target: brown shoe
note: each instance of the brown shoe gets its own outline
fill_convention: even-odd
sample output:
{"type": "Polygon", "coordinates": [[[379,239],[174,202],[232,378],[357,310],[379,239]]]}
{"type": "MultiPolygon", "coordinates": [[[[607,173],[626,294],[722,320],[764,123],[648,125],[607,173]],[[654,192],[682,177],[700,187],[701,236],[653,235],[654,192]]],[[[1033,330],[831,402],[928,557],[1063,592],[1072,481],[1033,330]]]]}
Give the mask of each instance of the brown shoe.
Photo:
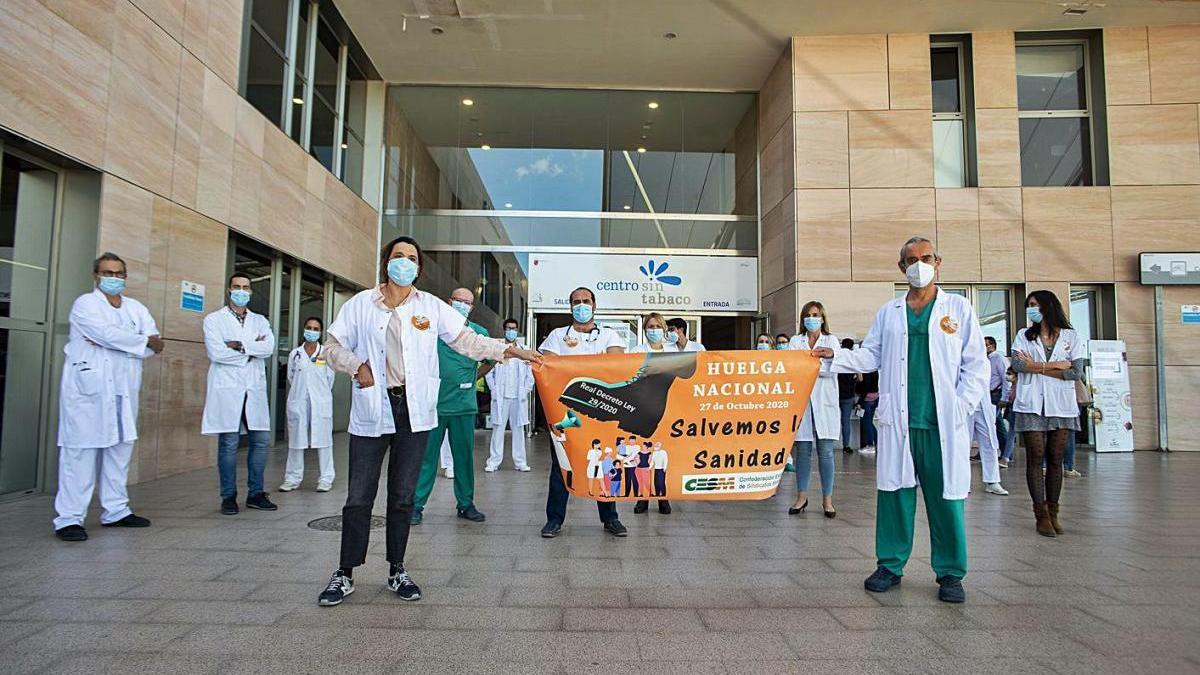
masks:
{"type": "Polygon", "coordinates": [[[1050,537],[1055,537],[1056,533],[1048,514],[1047,504],[1035,504],[1033,507],[1036,519],[1036,528],[1038,533],[1043,536],[1050,537]]]}
{"type": "Polygon", "coordinates": [[[1053,529],[1057,536],[1065,533],[1065,531],[1058,519],[1059,509],[1059,503],[1046,502],[1045,506],[1046,506],[1049,519],[1053,529]]]}

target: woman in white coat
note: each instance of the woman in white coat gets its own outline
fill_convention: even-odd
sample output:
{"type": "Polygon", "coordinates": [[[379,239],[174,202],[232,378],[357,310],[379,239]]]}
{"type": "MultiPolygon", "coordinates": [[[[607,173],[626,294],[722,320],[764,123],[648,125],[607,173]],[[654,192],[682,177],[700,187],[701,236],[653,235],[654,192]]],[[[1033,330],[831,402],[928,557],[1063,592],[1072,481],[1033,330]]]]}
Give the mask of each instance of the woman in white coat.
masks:
{"type": "MultiPolygon", "coordinates": [[[[668,326],[666,320],[658,312],[652,312],[643,319],[643,330],[645,341],[631,349],[629,353],[667,353],[680,351],[677,342],[666,333],[668,326]]],[[[647,513],[649,506],[649,499],[636,501],[634,510],[635,514],[647,513]]],[[[659,499],[658,504],[658,509],[661,514],[669,514],[673,511],[668,499],[659,499]]],[[[703,347],[694,342],[688,341],[687,346],[698,345],[693,351],[703,351],[703,347]]],[[[634,448],[632,454],[636,457],[641,448],[634,448]]]]}
{"type": "Polygon", "coordinates": [[[1053,537],[1064,532],[1058,518],[1063,472],[1063,459],[1069,436],[1080,429],[1075,382],[1083,377],[1087,347],[1070,325],[1059,299],[1051,291],[1039,290],[1029,294],[1026,301],[1026,315],[1032,326],[1016,335],[1014,342],[1012,366],[1018,375],[1014,407],[1015,417],[1015,432],[1020,433],[1027,452],[1026,476],[1035,514],[1037,532],[1044,536],[1053,537]],[[1046,460],[1046,474],[1042,474],[1043,456],[1046,460]]]}
{"type": "Polygon", "coordinates": [[[284,479],[278,490],[285,492],[297,489],[302,482],[305,464],[304,455],[307,448],[316,448],[320,471],[317,492],[327,492],[331,489],[335,476],[333,457],[333,402],[332,391],[335,375],[326,360],[324,346],[320,343],[324,324],[318,317],[309,317],[303,323],[303,342],[289,353],[287,373],[289,388],[286,405],[288,445],[289,449],[284,479]]]}
{"type": "MultiPolygon", "coordinates": [[[[841,436],[841,419],[839,403],[837,375],[830,370],[830,359],[822,359],[818,377],[814,384],[809,401],[795,436],[792,450],[796,473],[797,495],[793,506],[787,511],[791,515],[802,513],[808,505],[807,492],[811,476],[813,450],[817,452],[822,495],[822,509],[826,518],[834,518],[837,514],[832,502],[835,468],[834,457],[835,445],[841,436]]],[[[790,348],[794,350],[812,350],[820,348],[838,349],[839,340],[830,333],[825,309],[819,301],[808,301],[801,311],[804,332],[791,338],[790,348]]]]}

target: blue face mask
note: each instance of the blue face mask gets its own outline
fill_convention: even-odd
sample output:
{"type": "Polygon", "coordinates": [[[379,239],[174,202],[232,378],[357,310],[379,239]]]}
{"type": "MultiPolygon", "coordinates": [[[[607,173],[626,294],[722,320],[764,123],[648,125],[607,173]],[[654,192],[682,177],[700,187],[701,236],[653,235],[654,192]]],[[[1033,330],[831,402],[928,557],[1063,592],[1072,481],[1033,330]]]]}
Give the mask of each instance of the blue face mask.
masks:
{"type": "Polygon", "coordinates": [[[806,330],[812,332],[819,331],[823,324],[823,320],[819,317],[810,316],[803,319],[803,324],[806,330]]]}
{"type": "Polygon", "coordinates": [[[126,280],[116,277],[100,277],[98,284],[98,288],[104,293],[111,296],[119,295],[124,291],[126,284],[126,280]]]}
{"type": "Polygon", "coordinates": [[[303,331],[303,336],[305,341],[311,343],[315,343],[319,341],[321,336],[321,331],[317,330],[307,330],[307,329],[303,331]]]}
{"type": "Polygon", "coordinates": [[[771,350],[773,346],[769,343],[759,342],[756,347],[757,350],[771,350]]]}
{"type": "Polygon", "coordinates": [[[416,263],[406,258],[395,258],[389,261],[387,268],[388,277],[394,283],[400,286],[406,287],[412,285],[418,273],[418,267],[416,263]]]}
{"type": "Polygon", "coordinates": [[[591,321],[593,317],[593,309],[590,305],[581,303],[573,306],[571,311],[573,319],[580,324],[585,324],[591,321]]]}
{"type": "MultiPolygon", "coordinates": [[[[452,300],[451,304],[452,308],[459,312],[464,318],[468,316],[471,310],[471,306],[464,302],[457,300],[452,300]]],[[[408,284],[400,284],[404,286],[408,284]]]]}
{"type": "Polygon", "coordinates": [[[646,337],[649,342],[657,344],[661,342],[663,338],[663,329],[646,329],[646,337]]]}
{"type": "Polygon", "coordinates": [[[247,306],[251,297],[251,291],[240,289],[230,290],[230,299],[236,307],[242,308],[247,306]]]}
{"type": "Polygon", "coordinates": [[[518,331],[515,329],[506,329],[504,333],[505,339],[510,342],[515,342],[518,337],[518,331]]]}
{"type": "Polygon", "coordinates": [[[1026,307],[1026,318],[1032,323],[1041,323],[1043,319],[1043,315],[1039,307],[1026,307]]]}
{"type": "Polygon", "coordinates": [[[776,347],[777,350],[785,350],[789,349],[789,343],[778,343],[776,347]]]}

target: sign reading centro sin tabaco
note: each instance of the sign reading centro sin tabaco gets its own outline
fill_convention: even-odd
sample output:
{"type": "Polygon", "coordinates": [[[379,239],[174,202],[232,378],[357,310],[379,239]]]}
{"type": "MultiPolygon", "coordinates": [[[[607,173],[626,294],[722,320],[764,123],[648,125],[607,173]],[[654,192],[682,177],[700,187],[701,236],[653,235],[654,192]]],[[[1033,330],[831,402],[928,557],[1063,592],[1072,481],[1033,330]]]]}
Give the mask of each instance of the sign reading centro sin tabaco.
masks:
{"type": "Polygon", "coordinates": [[[546,354],[545,363],[534,367],[534,377],[550,428],[552,445],[569,492],[577,496],[606,501],[645,499],[761,499],[773,496],[780,482],[794,437],[819,370],[819,361],[807,351],[754,351],[748,350],[642,354],[610,354],[562,357],[546,354]]]}
{"type": "Polygon", "coordinates": [[[603,254],[599,255],[557,254],[529,254],[529,298],[532,309],[569,310],[568,293],[579,286],[594,290],[600,310],[679,311],[758,311],[759,300],[757,259],[750,257],[603,254]]]}

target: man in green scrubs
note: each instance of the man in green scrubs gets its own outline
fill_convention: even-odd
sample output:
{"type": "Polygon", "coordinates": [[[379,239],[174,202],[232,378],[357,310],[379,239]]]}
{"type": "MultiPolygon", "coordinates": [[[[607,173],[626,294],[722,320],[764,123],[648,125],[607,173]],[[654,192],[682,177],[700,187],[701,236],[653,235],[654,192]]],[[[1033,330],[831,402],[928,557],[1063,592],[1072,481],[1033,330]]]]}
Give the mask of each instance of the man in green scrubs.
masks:
{"type": "MultiPolygon", "coordinates": [[[[483,522],[486,516],[474,506],[474,427],[478,407],[476,395],[476,380],[485,375],[494,365],[490,363],[480,364],[452,350],[444,342],[438,341],[439,375],[441,382],[437,407],[438,425],[429,434],[426,450],[414,497],[414,507],[411,518],[411,525],[421,524],[423,517],[423,510],[433,489],[437,473],[442,442],[448,432],[454,472],[453,485],[456,501],[458,517],[473,522],[483,522]]],[[[466,317],[473,307],[474,295],[464,287],[452,291],[449,301],[451,306],[466,317]]],[[[466,325],[479,334],[488,335],[485,328],[468,320],[466,325]]]]}

